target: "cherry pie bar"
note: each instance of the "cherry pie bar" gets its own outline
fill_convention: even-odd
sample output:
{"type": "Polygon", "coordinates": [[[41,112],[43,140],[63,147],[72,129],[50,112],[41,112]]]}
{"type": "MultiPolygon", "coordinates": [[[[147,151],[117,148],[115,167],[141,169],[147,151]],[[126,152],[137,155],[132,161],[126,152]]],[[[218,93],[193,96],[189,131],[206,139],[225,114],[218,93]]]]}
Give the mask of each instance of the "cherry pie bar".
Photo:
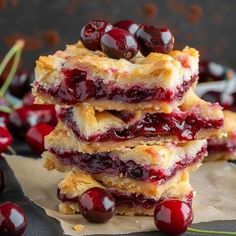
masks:
{"type": "Polygon", "coordinates": [[[114,150],[110,152],[96,153],[91,154],[79,152],[79,150],[67,149],[68,147],[67,143],[72,143],[73,141],[69,138],[64,137],[63,142],[60,146],[56,146],[54,142],[47,142],[48,150],[43,155],[45,161],[44,165],[49,170],[57,169],[57,170],[66,172],[71,170],[77,172],[84,172],[90,174],[95,179],[110,187],[114,187],[117,189],[124,189],[130,192],[144,194],[147,196],[160,196],[165,189],[177,182],[189,173],[189,171],[194,170],[198,167],[204,156],[206,156],[207,142],[204,140],[193,141],[176,145],[172,144],[155,145],[151,146],[144,145],[140,145],[133,148],[127,148],[120,150],[114,150]]]}
{"type": "Polygon", "coordinates": [[[57,196],[60,201],[59,208],[60,212],[66,214],[75,214],[79,212],[78,200],[82,193],[91,188],[96,187],[104,188],[111,193],[116,203],[116,213],[120,215],[153,215],[155,204],[159,201],[169,198],[173,198],[182,200],[188,202],[191,206],[192,202],[193,194],[192,189],[189,183],[189,177],[179,180],[175,185],[168,188],[162,193],[160,197],[156,198],[143,196],[143,194],[131,193],[124,190],[119,190],[102,185],[101,183],[95,180],[89,175],[81,173],[71,173],[58,184],[58,189],[57,196]]]}
{"type": "Polygon", "coordinates": [[[224,112],[224,122],[225,130],[227,134],[227,136],[222,138],[221,139],[216,137],[214,138],[210,138],[208,141],[208,157],[204,160],[208,161],[225,160],[236,160],[236,113],[226,110],[224,112]]]}
{"type": "Polygon", "coordinates": [[[79,140],[80,150],[84,152],[91,152],[91,150],[96,152],[107,151],[123,147],[132,147],[141,143],[151,143],[171,141],[184,141],[208,138],[214,136],[220,136],[222,132],[223,122],[223,113],[221,107],[217,104],[211,104],[200,99],[192,92],[183,104],[172,112],[168,114],[152,111],[139,111],[135,112],[123,111],[115,111],[113,110],[100,112],[95,110],[92,106],[87,104],[74,107],[64,108],[60,109],[59,115],[60,121],[57,127],[58,130],[66,130],[70,129],[70,136],[79,140]]]}
{"type": "MultiPolygon", "coordinates": [[[[45,151],[42,155],[45,169],[70,173],[59,183],[57,195],[60,201],[59,208],[60,212],[67,214],[74,214],[79,213],[81,196],[86,198],[87,191],[101,191],[110,197],[118,215],[153,215],[156,203],[166,199],[174,198],[192,204],[193,190],[189,181],[189,175],[199,167],[203,159],[207,154],[207,139],[223,137],[224,130],[224,118],[222,109],[219,105],[206,102],[195,95],[194,91],[198,78],[198,72],[199,52],[193,48],[186,47],[182,50],[174,50],[174,38],[170,30],[144,24],[137,27],[137,32],[117,28],[105,21],[95,20],[90,22],[81,30],[80,41],[73,45],[68,45],[64,51],[58,51],[53,55],[41,56],[36,63],[35,78],[33,85],[33,92],[37,103],[56,105],[58,117],[58,124],[50,134],[45,137],[45,151]]],[[[84,216],[82,209],[80,213],[84,216]]]]}
{"type": "Polygon", "coordinates": [[[36,97],[37,102],[44,103],[66,105],[80,104],[85,102],[93,106],[98,110],[133,110],[150,108],[165,112],[170,112],[179,105],[182,104],[190,88],[194,88],[198,79],[198,68],[199,54],[195,49],[186,47],[183,51],[172,51],[168,54],[152,53],[145,57],[139,54],[130,61],[123,59],[116,60],[108,57],[100,51],[91,51],[85,48],[80,41],[76,44],[67,46],[66,51],[58,51],[54,55],[46,56],[41,56],[36,63],[35,76],[35,81],[33,87],[33,93],[36,97]]]}

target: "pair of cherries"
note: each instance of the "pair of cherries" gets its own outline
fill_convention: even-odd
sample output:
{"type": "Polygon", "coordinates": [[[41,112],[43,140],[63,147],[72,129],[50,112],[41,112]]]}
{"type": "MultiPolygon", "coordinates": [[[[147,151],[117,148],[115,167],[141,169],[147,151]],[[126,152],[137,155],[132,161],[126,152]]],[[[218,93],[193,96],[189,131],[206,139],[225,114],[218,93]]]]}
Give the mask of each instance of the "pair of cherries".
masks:
{"type": "MultiPolygon", "coordinates": [[[[156,205],[154,213],[154,222],[157,228],[162,231],[168,233],[172,235],[177,235],[182,233],[186,231],[188,227],[192,222],[193,218],[193,213],[191,207],[186,203],[182,201],[174,199],[169,199],[160,202],[156,205]]],[[[81,214],[89,221],[93,222],[102,223],[110,220],[115,213],[115,201],[111,194],[105,190],[98,187],[93,188],[89,189],[82,194],[79,199],[79,209],[81,214]]]]}
{"type": "Polygon", "coordinates": [[[118,22],[113,25],[104,20],[92,20],[85,25],[82,29],[80,35],[81,41],[86,48],[93,51],[98,50],[102,50],[108,57],[116,59],[125,58],[123,59],[129,60],[135,56],[138,52],[138,49],[145,57],[152,52],[163,53],[169,53],[173,49],[174,45],[174,38],[172,34],[168,28],[158,28],[155,26],[144,24],[139,25],[130,20],[125,20],[118,22]]]}

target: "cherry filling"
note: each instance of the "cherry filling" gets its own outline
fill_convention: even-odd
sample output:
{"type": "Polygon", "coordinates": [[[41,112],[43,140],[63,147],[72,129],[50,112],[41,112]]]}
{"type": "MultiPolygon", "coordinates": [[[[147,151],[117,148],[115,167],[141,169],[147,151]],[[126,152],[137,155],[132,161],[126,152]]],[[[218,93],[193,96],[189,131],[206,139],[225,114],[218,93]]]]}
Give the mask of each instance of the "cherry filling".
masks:
{"type": "Polygon", "coordinates": [[[206,152],[206,145],[196,155],[192,156],[186,156],[181,160],[175,163],[170,169],[166,170],[159,168],[155,168],[147,166],[143,166],[138,164],[131,160],[125,162],[119,159],[119,157],[109,152],[90,154],[78,152],[71,152],[59,151],[55,149],[50,149],[51,152],[54,153],[62,165],[69,166],[74,166],[84,171],[88,172],[92,174],[103,174],[105,173],[111,175],[121,175],[132,179],[151,182],[159,184],[162,184],[176,174],[176,172],[185,168],[190,165],[202,160],[206,152]]]}
{"type": "Polygon", "coordinates": [[[211,155],[211,153],[222,152],[235,152],[236,150],[236,144],[235,140],[231,140],[223,141],[213,139],[209,139],[208,142],[208,151],[211,155]]]}
{"type": "MultiPolygon", "coordinates": [[[[112,189],[108,189],[108,190],[112,195],[115,200],[116,204],[116,207],[124,207],[133,208],[142,207],[146,209],[152,209],[156,204],[157,203],[166,199],[168,197],[163,197],[157,200],[152,198],[148,198],[141,194],[131,193],[130,194],[112,189]]],[[[67,202],[78,203],[79,201],[79,197],[70,198],[65,194],[60,193],[60,189],[58,189],[57,192],[57,196],[59,200],[63,202],[67,202]]],[[[191,191],[183,200],[187,202],[188,204],[192,205],[192,202],[193,194],[191,191]]]]}
{"type": "MultiPolygon", "coordinates": [[[[169,114],[159,113],[148,113],[140,120],[135,123],[131,124],[127,124],[125,128],[115,128],[107,130],[106,132],[86,137],[81,134],[79,128],[73,118],[73,108],[69,108],[61,110],[60,119],[70,128],[71,128],[78,138],[83,141],[87,141],[91,142],[94,141],[98,142],[112,141],[123,141],[136,138],[137,137],[155,137],[159,135],[165,135],[167,136],[172,135],[177,136],[179,140],[194,140],[198,132],[203,129],[208,129],[213,128],[217,129],[223,126],[223,119],[216,120],[208,119],[204,119],[203,117],[199,117],[192,113],[184,112],[173,113],[169,114]]],[[[124,121],[128,119],[132,119],[131,115],[127,117],[125,116],[121,117],[122,113],[116,116],[120,118],[124,121]]]]}
{"type": "Polygon", "coordinates": [[[88,75],[86,71],[77,69],[70,70],[62,70],[65,79],[56,87],[52,88],[45,88],[41,85],[37,83],[37,90],[39,93],[51,95],[59,101],[65,103],[69,105],[74,104],[78,102],[83,102],[88,99],[93,98],[97,99],[110,100],[122,102],[133,103],[145,102],[153,100],[159,100],[165,102],[171,102],[175,100],[181,100],[184,94],[198,78],[198,75],[193,75],[189,81],[184,81],[181,86],[178,87],[174,90],[166,90],[162,88],[144,88],[141,86],[135,86],[127,88],[123,88],[115,85],[111,83],[104,84],[102,79],[96,78],[92,78],[88,75]]]}

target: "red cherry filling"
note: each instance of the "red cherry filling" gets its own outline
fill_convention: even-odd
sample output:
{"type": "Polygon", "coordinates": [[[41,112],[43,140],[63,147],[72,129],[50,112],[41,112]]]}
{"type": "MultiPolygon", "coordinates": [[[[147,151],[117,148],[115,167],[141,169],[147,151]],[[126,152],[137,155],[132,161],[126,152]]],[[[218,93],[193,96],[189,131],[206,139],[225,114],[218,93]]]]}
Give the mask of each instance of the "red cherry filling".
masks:
{"type": "Polygon", "coordinates": [[[1,153],[7,150],[8,147],[12,144],[13,140],[12,136],[11,135],[6,128],[2,127],[0,127],[0,153],[1,153]]]}
{"type": "Polygon", "coordinates": [[[131,124],[127,124],[125,128],[116,129],[114,128],[102,133],[85,137],[81,134],[76,122],[74,121],[73,116],[73,109],[71,108],[61,110],[60,116],[61,120],[69,127],[70,127],[77,136],[79,140],[88,141],[104,142],[110,140],[118,141],[122,141],[136,138],[137,137],[156,137],[159,135],[172,135],[176,136],[180,140],[193,140],[196,136],[199,131],[203,129],[214,128],[219,128],[223,126],[223,119],[215,120],[204,119],[204,117],[197,117],[194,113],[188,112],[174,112],[169,114],[161,113],[148,113],[138,121],[131,124]]]}
{"type": "Polygon", "coordinates": [[[162,231],[171,235],[178,235],[185,232],[190,225],[191,225],[193,218],[193,212],[191,206],[189,205],[185,202],[179,200],[173,199],[169,199],[158,203],[155,208],[154,215],[154,222],[157,228],[158,229],[162,231]]]}
{"type": "Polygon", "coordinates": [[[0,235],[3,236],[22,236],[26,228],[26,218],[25,214],[22,209],[15,204],[10,202],[6,202],[6,203],[0,205],[0,235]]]}
{"type": "Polygon", "coordinates": [[[66,151],[62,151],[55,149],[50,149],[51,152],[55,154],[60,163],[65,166],[71,166],[79,168],[83,171],[88,172],[92,174],[99,174],[104,173],[112,175],[120,175],[137,180],[144,181],[152,182],[158,184],[162,184],[168,180],[175,175],[177,171],[181,170],[201,160],[205,156],[206,152],[206,147],[204,147],[195,155],[189,156],[187,155],[177,162],[173,164],[173,166],[167,170],[160,168],[140,165],[131,160],[126,162],[122,161],[119,157],[109,152],[103,153],[89,154],[78,152],[66,151]]]}
{"type": "Polygon", "coordinates": [[[136,32],[139,27],[139,25],[130,20],[123,20],[121,21],[120,21],[114,24],[114,27],[126,30],[127,31],[132,35],[133,35],[134,37],[136,32]]]}
{"type": "Polygon", "coordinates": [[[6,183],[6,181],[4,173],[1,169],[0,172],[0,194],[4,191],[6,183]]]}
{"type": "Polygon", "coordinates": [[[144,56],[146,56],[152,52],[163,53],[168,53],[173,49],[174,45],[174,38],[172,34],[169,29],[165,28],[158,28],[154,26],[145,24],[142,24],[139,28],[136,33],[136,38],[139,44],[139,48],[141,52],[144,56]]]}
{"type": "Polygon", "coordinates": [[[137,54],[138,50],[138,46],[135,38],[127,31],[122,29],[116,28],[113,29],[105,33],[101,38],[101,44],[102,50],[108,57],[116,59],[125,58],[123,59],[129,60],[137,54]]]}
{"type": "MultiPolygon", "coordinates": [[[[112,195],[115,200],[115,206],[117,207],[121,207],[134,208],[141,207],[147,209],[152,209],[157,203],[166,199],[166,198],[163,197],[157,200],[158,199],[149,198],[141,194],[124,192],[113,189],[107,189],[108,192],[112,195]]],[[[58,189],[57,194],[58,199],[63,202],[69,202],[78,203],[79,201],[79,197],[75,197],[73,198],[69,197],[65,194],[60,193],[60,189],[58,189]]],[[[192,205],[192,201],[193,195],[191,191],[189,194],[185,196],[183,200],[185,201],[190,205],[192,205]]]]}
{"type": "Polygon", "coordinates": [[[101,50],[100,40],[103,34],[108,31],[112,29],[112,25],[107,22],[103,20],[93,20],[89,22],[81,29],[80,36],[81,41],[86,48],[93,51],[97,50],[101,50]]]}
{"type": "Polygon", "coordinates": [[[26,141],[27,143],[33,151],[40,154],[41,153],[45,150],[44,147],[44,137],[50,133],[54,128],[51,126],[47,124],[45,124],[41,123],[43,124],[38,124],[30,128],[26,134],[26,141]]]}
{"type": "Polygon", "coordinates": [[[115,202],[111,194],[102,188],[95,187],[90,189],[89,189],[82,194],[79,199],[79,208],[80,212],[85,219],[92,222],[102,223],[107,221],[110,220],[115,213],[115,202]]]}
{"type": "Polygon", "coordinates": [[[47,94],[53,96],[57,100],[66,104],[71,105],[79,102],[83,102],[91,98],[95,98],[101,100],[103,99],[130,103],[134,103],[145,102],[153,100],[157,100],[165,102],[171,102],[175,100],[181,100],[184,94],[198,78],[197,76],[193,75],[190,80],[184,82],[173,90],[165,89],[156,87],[150,88],[143,88],[140,86],[135,86],[127,88],[123,88],[116,86],[112,83],[104,84],[102,80],[98,78],[91,78],[87,75],[86,77],[85,74],[87,73],[79,69],[75,69],[71,70],[63,70],[62,72],[64,73],[65,79],[59,86],[52,88],[45,88],[41,85],[37,83],[37,91],[41,94],[47,94]],[[74,80],[73,78],[77,78],[74,80]]]}

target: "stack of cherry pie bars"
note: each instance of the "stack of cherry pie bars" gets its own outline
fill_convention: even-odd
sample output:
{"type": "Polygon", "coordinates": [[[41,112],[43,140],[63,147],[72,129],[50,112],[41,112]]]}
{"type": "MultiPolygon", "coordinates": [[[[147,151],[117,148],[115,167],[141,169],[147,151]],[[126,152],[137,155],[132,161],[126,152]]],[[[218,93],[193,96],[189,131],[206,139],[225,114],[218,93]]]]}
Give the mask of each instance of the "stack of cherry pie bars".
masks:
{"type": "Polygon", "coordinates": [[[58,51],[53,55],[39,57],[36,68],[36,79],[33,86],[33,91],[37,103],[56,104],[59,120],[57,126],[45,139],[44,166],[49,170],[56,170],[69,173],[58,185],[58,197],[60,201],[59,208],[61,212],[70,214],[79,213],[78,200],[81,194],[88,189],[94,187],[104,188],[112,194],[116,202],[117,214],[126,215],[153,215],[153,210],[156,203],[164,199],[173,198],[180,199],[191,204],[194,193],[189,181],[189,174],[200,166],[203,159],[207,153],[207,139],[211,137],[218,137],[222,136],[223,118],[222,108],[218,105],[206,102],[197,97],[194,92],[198,77],[198,70],[199,54],[195,49],[187,47],[180,51],[172,51],[168,54],[151,53],[146,57],[139,54],[129,61],[122,59],[117,60],[108,57],[100,51],[90,51],[79,42],[74,45],[68,45],[64,51],[58,51]]]}

